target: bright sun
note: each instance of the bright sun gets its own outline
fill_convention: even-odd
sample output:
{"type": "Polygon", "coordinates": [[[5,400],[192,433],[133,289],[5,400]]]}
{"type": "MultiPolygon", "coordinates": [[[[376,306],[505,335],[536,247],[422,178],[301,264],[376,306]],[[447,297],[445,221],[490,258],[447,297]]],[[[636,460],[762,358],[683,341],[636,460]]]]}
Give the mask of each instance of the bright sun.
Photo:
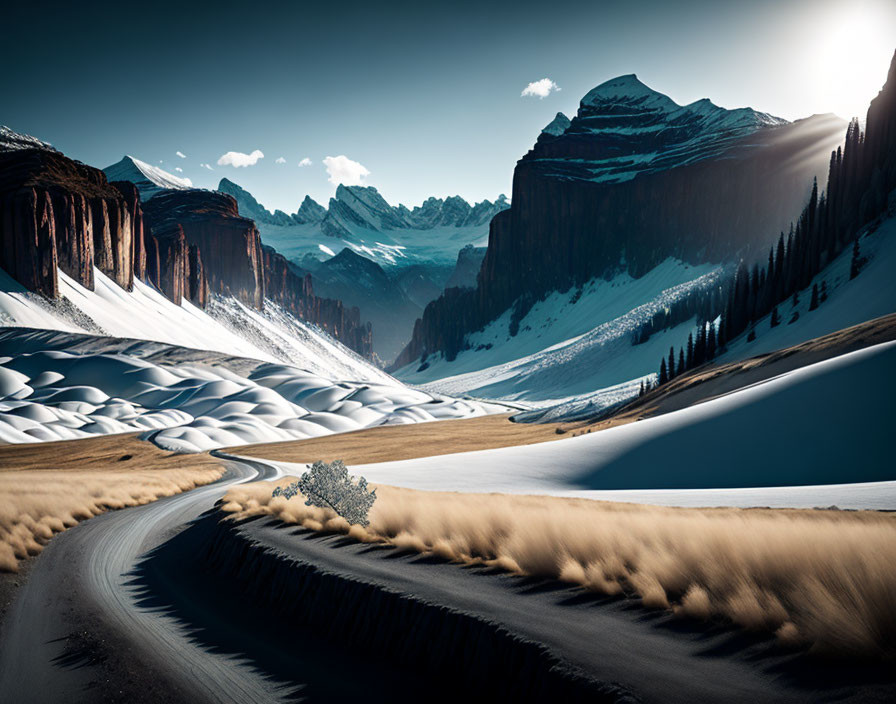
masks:
{"type": "Polygon", "coordinates": [[[835,17],[827,18],[821,34],[823,39],[818,46],[814,64],[814,75],[820,95],[825,99],[829,110],[846,119],[857,117],[864,121],[869,102],[875,97],[883,84],[896,46],[896,18],[890,6],[869,2],[856,2],[847,4],[835,17]]]}

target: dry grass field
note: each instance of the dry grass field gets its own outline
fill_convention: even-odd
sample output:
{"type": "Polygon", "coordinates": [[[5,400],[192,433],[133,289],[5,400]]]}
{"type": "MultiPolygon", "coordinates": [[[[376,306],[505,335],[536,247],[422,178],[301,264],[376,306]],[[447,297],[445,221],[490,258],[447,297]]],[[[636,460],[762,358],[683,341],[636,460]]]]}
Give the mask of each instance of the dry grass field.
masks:
{"type": "Polygon", "coordinates": [[[601,594],[639,597],[644,606],[666,609],[690,618],[726,620],[746,629],[774,633],[781,642],[821,654],[892,659],[896,654],[896,515],[872,511],[670,508],[541,496],[428,492],[379,485],[368,528],[350,526],[331,511],[304,505],[301,495],[289,500],[270,497],[275,484],[287,485],[289,479],[234,486],[225,497],[222,509],[238,519],[264,514],[314,530],[343,533],[361,541],[386,543],[464,563],[485,563],[514,573],[567,581],[601,594]]]}
{"type": "Polygon", "coordinates": [[[135,434],[105,436],[73,441],[0,446],[0,571],[16,571],[18,561],[37,553],[54,534],[107,510],[138,505],[194,488],[219,478],[224,470],[222,463],[208,455],[178,455],[164,451],[149,442],[138,440],[135,434]]]}

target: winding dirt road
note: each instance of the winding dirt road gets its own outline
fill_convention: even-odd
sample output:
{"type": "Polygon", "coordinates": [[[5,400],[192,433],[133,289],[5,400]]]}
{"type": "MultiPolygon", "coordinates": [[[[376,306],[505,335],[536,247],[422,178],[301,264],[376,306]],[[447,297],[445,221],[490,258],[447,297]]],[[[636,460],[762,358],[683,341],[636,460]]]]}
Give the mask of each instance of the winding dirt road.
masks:
{"type": "Polygon", "coordinates": [[[876,671],[834,672],[800,658],[775,652],[768,642],[729,630],[685,624],[661,613],[646,611],[625,600],[598,600],[557,583],[541,583],[355,543],[338,536],[321,536],[265,519],[220,529],[216,515],[203,516],[233,483],[280,477],[286,472],[276,465],[218,454],[228,461],[228,472],[219,482],[143,506],[102,514],[55,537],[36,562],[9,613],[0,638],[0,702],[33,703],[116,701],[139,702],[274,702],[306,697],[311,701],[400,701],[432,699],[433,676],[375,661],[375,654],[353,652],[352,644],[327,645],[325,634],[303,632],[268,612],[235,585],[205,569],[199,557],[213,531],[232,530],[283,559],[498,625],[515,635],[546,646],[550,652],[598,682],[616,682],[638,699],[657,702],[789,702],[825,699],[885,701],[896,686],[876,671]]]}
{"type": "Polygon", "coordinates": [[[43,552],[9,612],[0,641],[0,701],[24,704],[108,700],[110,693],[97,691],[102,675],[95,632],[114,634],[113,648],[123,641],[131,647],[127,657],[141,669],[164,671],[169,681],[164,687],[181,695],[181,701],[275,702],[282,693],[263,676],[235,665],[230,657],[192,646],[190,636],[176,620],[138,606],[140,595],[129,577],[142,556],[175,534],[210,508],[235,483],[280,477],[283,471],[268,464],[230,461],[226,475],[219,482],[135,508],[109,512],[82,523],[55,537],[43,552]]]}

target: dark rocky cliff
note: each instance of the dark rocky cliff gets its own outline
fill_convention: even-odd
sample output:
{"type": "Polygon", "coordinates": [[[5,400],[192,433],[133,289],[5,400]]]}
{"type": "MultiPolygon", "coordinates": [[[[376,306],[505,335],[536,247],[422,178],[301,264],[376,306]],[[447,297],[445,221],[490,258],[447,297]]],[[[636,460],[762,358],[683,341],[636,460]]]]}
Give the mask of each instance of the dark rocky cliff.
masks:
{"type": "Polygon", "coordinates": [[[55,151],[29,148],[0,152],[0,205],[2,216],[0,266],[26,287],[52,297],[58,296],[57,266],[81,285],[93,289],[93,264],[124,288],[129,289],[133,286],[133,232],[136,212],[122,191],[110,185],[102,172],[69,159],[55,151]]]}
{"type": "Polygon", "coordinates": [[[181,226],[189,245],[197,246],[203,257],[203,263],[210,290],[215,293],[230,294],[258,310],[262,310],[265,293],[260,236],[254,222],[239,215],[235,198],[224,194],[196,189],[164,191],[143,203],[145,222],[152,231],[169,229],[175,223],[181,226]]]}
{"type": "Polygon", "coordinates": [[[302,319],[317,324],[352,349],[372,359],[371,326],[361,324],[359,309],[345,307],[341,301],[315,296],[310,278],[272,250],[264,254],[255,222],[238,214],[235,199],[224,194],[198,190],[165,190],[143,202],[136,185],[128,181],[109,182],[101,170],[76,162],[36,140],[8,131],[3,133],[22,139],[5,139],[0,146],[0,267],[28,289],[56,299],[59,295],[58,268],[88,289],[94,289],[94,265],[124,289],[132,290],[135,276],[152,284],[177,305],[184,299],[204,308],[211,292],[232,295],[261,311],[266,295],[302,319]]]}

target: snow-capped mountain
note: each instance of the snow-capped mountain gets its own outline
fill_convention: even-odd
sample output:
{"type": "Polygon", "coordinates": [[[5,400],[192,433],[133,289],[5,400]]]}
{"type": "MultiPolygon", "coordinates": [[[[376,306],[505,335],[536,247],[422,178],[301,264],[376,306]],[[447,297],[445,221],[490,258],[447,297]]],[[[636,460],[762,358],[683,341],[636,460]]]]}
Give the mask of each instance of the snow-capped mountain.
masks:
{"type": "Polygon", "coordinates": [[[142,200],[146,200],[165,190],[181,190],[193,188],[192,181],[188,178],[177,177],[158,167],[151,165],[132,156],[125,156],[118,162],[103,169],[109,181],[128,181],[136,185],[142,200]]]}
{"type": "MultiPolygon", "coordinates": [[[[542,409],[529,417],[586,417],[637,394],[643,379],[661,379],[675,365],[677,375],[697,349],[688,371],[715,359],[735,361],[781,349],[892,313],[896,308],[896,290],[891,277],[896,256],[896,55],[886,85],[869,107],[864,133],[857,120],[850,124],[845,139],[829,157],[827,188],[806,178],[808,190],[789,237],[769,231],[760,252],[732,247],[732,232],[748,211],[735,208],[737,186],[748,188],[747,199],[754,209],[764,202],[755,195],[765,184],[746,180],[731,182],[732,174],[752,159],[775,157],[782,130],[803,147],[815,138],[800,134],[800,123],[784,124],[757,111],[721,111],[700,101],[682,109],[628,76],[600,86],[584,98],[575,135],[576,120],[561,136],[541,134],[534,150],[517,165],[513,209],[494,218],[490,243],[475,289],[451,289],[428,307],[408,349],[399,356],[398,378],[445,392],[528,402],[542,409]],[[597,164],[608,144],[638,146],[677,136],[659,137],[678,119],[704,156],[688,164],[643,173],[617,184],[574,175],[583,160],[573,160],[562,177],[553,163],[542,164],[537,157],[562,141],[597,164]],[[681,218],[702,214],[706,226],[707,199],[729,202],[725,239],[701,238],[702,249],[649,266],[659,252],[671,252],[690,236],[673,222],[638,217],[637,204],[681,218]],[[726,133],[748,130],[747,143],[735,139],[722,160],[712,154],[726,133]],[[581,126],[599,112],[607,118],[593,134],[581,126]],[[561,201],[547,222],[540,210],[553,200],[561,201]],[[714,182],[698,193],[688,192],[710,175],[714,182]],[[583,259],[592,263],[591,278],[578,266],[583,259]],[[587,194],[600,210],[588,212],[587,194]],[[715,257],[707,255],[712,246],[720,247],[715,257]],[[525,282],[513,273],[527,271],[525,282]],[[630,131],[619,126],[631,118],[630,131]],[[606,269],[594,271],[595,259],[606,269]]],[[[809,155],[800,150],[792,158],[804,165],[809,155]]],[[[795,166],[789,157],[781,168],[795,166]]]]}
{"type": "Polygon", "coordinates": [[[576,117],[569,121],[560,113],[539,135],[531,150],[516,164],[511,208],[496,215],[491,222],[488,249],[477,279],[478,290],[448,293],[426,312],[399,364],[441,351],[451,358],[468,344],[466,337],[513,310],[516,321],[538,300],[597,279],[610,280],[623,273],[638,279],[670,259],[692,266],[724,263],[763,249],[796,217],[808,197],[814,176],[822,180],[827,174],[831,151],[841,143],[846,124],[834,115],[819,115],[791,123],[750,108],[728,110],[702,100],[683,106],[642,83],[630,74],[600,84],[582,98],[576,117]]]}
{"type": "Polygon", "coordinates": [[[632,73],[604,82],[585,95],[574,119],[569,122],[561,113],[543,131],[542,143],[551,143],[551,149],[536,150],[531,158],[540,160],[545,173],[555,172],[564,178],[578,178],[601,182],[617,182],[629,180],[642,173],[672,168],[719,156],[739,140],[761,129],[789,124],[787,120],[748,108],[727,110],[704,98],[682,107],[665,95],[649,88],[632,73]],[[590,148],[586,160],[578,163],[569,159],[583,138],[589,141],[590,148]]]}
{"type": "Polygon", "coordinates": [[[269,225],[288,226],[319,222],[327,212],[307,195],[297,213],[290,215],[280,210],[270,211],[265,208],[247,191],[232,181],[226,178],[221,178],[217,191],[233,196],[236,199],[240,214],[244,217],[248,217],[252,219],[259,225],[265,224],[269,225]]]}

